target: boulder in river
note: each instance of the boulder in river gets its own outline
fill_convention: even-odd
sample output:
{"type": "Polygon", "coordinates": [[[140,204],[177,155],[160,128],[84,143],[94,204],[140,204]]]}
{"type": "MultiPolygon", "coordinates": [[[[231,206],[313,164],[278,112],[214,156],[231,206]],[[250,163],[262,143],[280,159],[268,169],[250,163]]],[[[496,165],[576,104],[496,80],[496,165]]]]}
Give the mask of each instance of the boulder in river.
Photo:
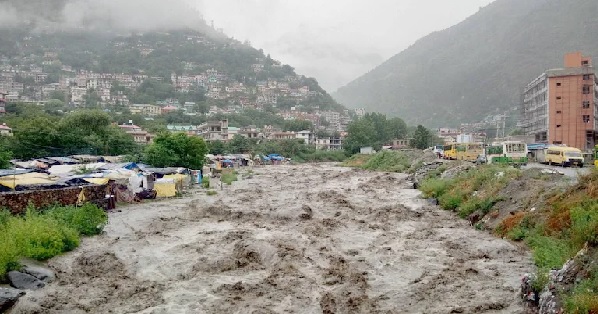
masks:
{"type": "Polygon", "coordinates": [[[46,285],[44,282],[31,275],[16,271],[10,271],[8,274],[8,278],[11,286],[18,289],[29,290],[37,290],[42,288],[46,285]]]}
{"type": "Polygon", "coordinates": [[[25,292],[16,289],[10,288],[0,288],[0,313],[3,313],[12,307],[18,300],[21,296],[25,295],[25,292]]]}
{"type": "Polygon", "coordinates": [[[25,266],[21,271],[26,274],[30,275],[46,283],[49,283],[55,280],[55,276],[54,272],[48,269],[43,267],[33,266],[25,266]]]}

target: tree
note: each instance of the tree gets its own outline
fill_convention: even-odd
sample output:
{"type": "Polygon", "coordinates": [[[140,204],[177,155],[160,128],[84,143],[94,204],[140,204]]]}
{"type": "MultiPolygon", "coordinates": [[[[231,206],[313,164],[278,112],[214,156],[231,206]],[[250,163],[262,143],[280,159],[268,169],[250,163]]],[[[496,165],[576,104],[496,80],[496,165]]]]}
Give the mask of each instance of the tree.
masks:
{"type": "Polygon", "coordinates": [[[228,151],[232,153],[248,153],[250,149],[251,144],[249,140],[245,137],[238,134],[237,133],[229,143],[228,146],[228,151]]]}
{"type": "Polygon", "coordinates": [[[217,155],[222,155],[225,153],[226,149],[226,148],[225,144],[221,141],[212,141],[209,146],[209,150],[210,154],[217,155]]]}
{"type": "Polygon", "coordinates": [[[286,121],[285,121],[283,129],[287,131],[299,132],[300,131],[313,129],[313,123],[307,120],[288,120],[286,121]]]}
{"type": "Polygon", "coordinates": [[[348,135],[345,141],[344,146],[346,151],[351,154],[359,153],[361,147],[372,146],[376,149],[381,149],[375,146],[381,146],[381,144],[377,144],[377,138],[376,130],[373,124],[368,120],[361,118],[349,124],[348,129],[348,135]]]}
{"type": "Polygon", "coordinates": [[[411,143],[412,146],[419,149],[424,149],[428,148],[431,142],[432,137],[430,131],[423,126],[422,125],[418,125],[414,133],[413,139],[411,143]]]}
{"type": "Polygon", "coordinates": [[[0,139],[0,169],[7,169],[11,167],[11,165],[10,161],[12,158],[12,153],[9,149],[8,145],[7,144],[8,140],[4,139],[0,139]]]}
{"type": "Polygon", "coordinates": [[[143,161],[156,167],[181,167],[193,169],[202,169],[205,156],[208,150],[207,145],[201,137],[189,136],[183,133],[162,133],[154,139],[154,143],[150,144],[145,151],[143,161]]]}

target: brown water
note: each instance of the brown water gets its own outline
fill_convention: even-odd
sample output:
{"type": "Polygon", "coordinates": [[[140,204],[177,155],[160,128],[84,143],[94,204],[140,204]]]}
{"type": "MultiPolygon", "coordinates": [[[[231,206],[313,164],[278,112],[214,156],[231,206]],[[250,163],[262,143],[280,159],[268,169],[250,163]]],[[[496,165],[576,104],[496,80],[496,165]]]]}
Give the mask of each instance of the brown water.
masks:
{"type": "Polygon", "coordinates": [[[104,235],[84,240],[78,250],[50,261],[50,265],[57,270],[59,281],[42,290],[28,293],[12,313],[523,313],[517,295],[520,276],[532,268],[529,256],[510,243],[476,230],[450,213],[427,205],[416,190],[409,189],[405,175],[367,172],[321,164],[255,168],[256,175],[227,186],[214,197],[198,193],[186,198],[132,206],[112,214],[104,235]]]}

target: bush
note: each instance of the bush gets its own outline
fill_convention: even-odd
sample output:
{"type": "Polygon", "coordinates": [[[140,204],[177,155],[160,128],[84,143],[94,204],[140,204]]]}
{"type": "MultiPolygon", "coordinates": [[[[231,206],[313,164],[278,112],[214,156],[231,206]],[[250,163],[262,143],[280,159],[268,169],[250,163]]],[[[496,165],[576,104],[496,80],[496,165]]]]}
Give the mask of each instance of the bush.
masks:
{"type": "Polygon", "coordinates": [[[217,191],[213,190],[209,190],[205,193],[209,196],[217,195],[218,194],[217,191]]]}
{"type": "Polygon", "coordinates": [[[447,210],[455,210],[461,206],[461,205],[464,201],[464,196],[462,193],[458,192],[453,192],[455,193],[448,193],[444,194],[439,198],[439,202],[442,208],[446,209],[447,210]]]}
{"type": "Polygon", "coordinates": [[[534,263],[541,269],[560,269],[567,260],[576,253],[570,246],[568,240],[559,239],[537,234],[528,237],[527,240],[528,245],[532,248],[534,263]]]}
{"type": "Polygon", "coordinates": [[[486,198],[482,199],[477,197],[473,197],[466,201],[461,207],[459,211],[459,215],[461,218],[465,218],[477,211],[481,211],[483,215],[487,214],[497,202],[497,200],[493,198],[486,198]]]}
{"type": "Polygon", "coordinates": [[[104,210],[93,204],[87,203],[80,207],[69,206],[63,207],[56,207],[47,211],[46,215],[55,219],[75,229],[79,234],[89,236],[101,233],[108,220],[108,216],[104,210]]]}
{"type": "Polygon", "coordinates": [[[201,184],[202,187],[206,189],[208,189],[210,186],[210,178],[206,176],[205,175],[202,179],[201,184]]]}
{"type": "Polygon", "coordinates": [[[14,238],[22,256],[29,257],[38,260],[45,260],[75,248],[79,243],[79,237],[76,230],[67,226],[48,216],[36,213],[32,210],[28,210],[24,219],[15,218],[10,221],[7,227],[7,233],[14,238]]]}
{"type": "Polygon", "coordinates": [[[30,206],[24,216],[13,216],[4,211],[0,211],[0,277],[4,276],[7,271],[18,268],[18,258],[27,257],[39,260],[45,260],[65,252],[73,250],[79,245],[80,235],[92,235],[100,233],[107,222],[107,214],[100,208],[92,204],[86,204],[80,207],[69,206],[65,207],[55,207],[41,213],[30,206]]]}
{"type": "Polygon", "coordinates": [[[411,161],[409,159],[404,153],[395,151],[382,151],[372,156],[361,168],[368,170],[376,171],[393,172],[403,172],[408,169],[411,165],[411,161]]]}
{"type": "Polygon", "coordinates": [[[425,197],[432,198],[438,198],[445,194],[451,184],[451,180],[433,179],[429,179],[422,182],[419,188],[423,193],[425,197]]]}
{"type": "Polygon", "coordinates": [[[572,244],[577,248],[581,248],[586,241],[593,245],[598,244],[598,201],[593,200],[575,208],[570,211],[571,227],[570,231],[572,244]]]}
{"type": "Polygon", "coordinates": [[[18,260],[20,254],[20,250],[14,238],[5,231],[7,230],[0,226],[0,279],[9,271],[17,269],[19,265],[18,260]]]}
{"type": "Polygon", "coordinates": [[[228,185],[229,185],[233,184],[231,183],[238,180],[237,175],[235,171],[230,171],[230,170],[228,171],[223,171],[221,175],[221,182],[222,182],[228,185]]]}

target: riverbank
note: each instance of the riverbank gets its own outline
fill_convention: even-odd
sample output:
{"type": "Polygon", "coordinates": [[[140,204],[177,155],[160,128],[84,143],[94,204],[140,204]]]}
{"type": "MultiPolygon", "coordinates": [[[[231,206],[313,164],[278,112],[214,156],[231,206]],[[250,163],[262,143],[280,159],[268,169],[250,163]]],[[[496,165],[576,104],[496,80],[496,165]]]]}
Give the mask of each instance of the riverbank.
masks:
{"type": "Polygon", "coordinates": [[[402,312],[449,313],[521,313],[525,310],[517,298],[521,274],[532,271],[531,257],[515,245],[474,229],[465,221],[455,219],[454,214],[429,205],[412,186],[405,174],[378,173],[332,166],[328,164],[256,168],[252,177],[235,182],[213,197],[198,193],[187,198],[130,206],[111,214],[105,233],[97,237],[83,239],[81,246],[73,252],[50,260],[50,267],[57,272],[57,281],[42,290],[30,292],[20,300],[12,313],[103,313],[107,312],[170,313],[220,313],[225,312],[264,313],[278,312],[369,313],[402,312]]]}
{"type": "Polygon", "coordinates": [[[595,210],[598,206],[598,172],[587,168],[586,174],[578,177],[565,176],[551,169],[532,168],[523,170],[489,165],[476,167],[464,164],[457,166],[458,171],[430,172],[422,178],[420,188],[426,197],[432,198],[444,209],[457,212],[459,216],[468,220],[478,229],[487,230],[498,236],[522,243],[531,250],[537,272],[523,276],[522,296],[534,311],[541,313],[594,313],[598,311],[598,269],[592,261],[598,254],[598,215],[595,210]]]}

